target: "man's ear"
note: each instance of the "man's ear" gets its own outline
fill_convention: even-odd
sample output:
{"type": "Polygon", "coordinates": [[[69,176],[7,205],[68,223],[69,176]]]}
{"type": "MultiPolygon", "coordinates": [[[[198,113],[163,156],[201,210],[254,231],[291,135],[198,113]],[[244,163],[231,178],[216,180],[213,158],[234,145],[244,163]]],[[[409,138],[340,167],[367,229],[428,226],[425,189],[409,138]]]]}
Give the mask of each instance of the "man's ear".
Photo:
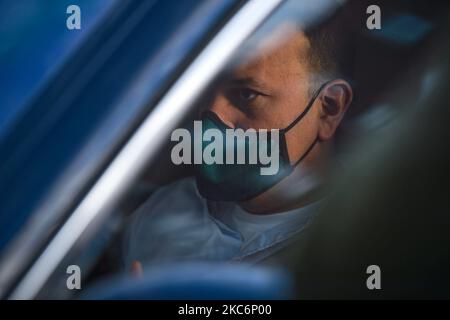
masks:
{"type": "Polygon", "coordinates": [[[339,78],[328,83],[322,91],[317,102],[321,103],[320,110],[319,139],[322,140],[327,140],[332,138],[344,115],[353,98],[353,91],[351,85],[346,81],[339,78]]]}

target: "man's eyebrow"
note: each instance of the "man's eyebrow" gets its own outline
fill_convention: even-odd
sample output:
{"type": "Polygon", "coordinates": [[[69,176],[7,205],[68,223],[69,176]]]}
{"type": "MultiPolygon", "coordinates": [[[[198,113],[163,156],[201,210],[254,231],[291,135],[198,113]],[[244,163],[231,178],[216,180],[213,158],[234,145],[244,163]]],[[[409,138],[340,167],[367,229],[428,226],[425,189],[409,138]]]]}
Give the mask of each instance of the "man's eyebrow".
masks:
{"type": "Polygon", "coordinates": [[[233,77],[233,76],[228,79],[227,83],[232,86],[248,86],[253,87],[256,89],[265,90],[263,91],[267,90],[267,88],[265,84],[259,81],[253,77],[233,77]]]}

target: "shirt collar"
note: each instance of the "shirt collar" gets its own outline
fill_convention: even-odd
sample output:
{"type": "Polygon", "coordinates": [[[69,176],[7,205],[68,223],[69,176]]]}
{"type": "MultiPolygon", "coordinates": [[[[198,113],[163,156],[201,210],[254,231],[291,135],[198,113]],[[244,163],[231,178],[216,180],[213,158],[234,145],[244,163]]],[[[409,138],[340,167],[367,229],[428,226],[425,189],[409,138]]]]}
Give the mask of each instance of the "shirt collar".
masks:
{"type": "Polygon", "coordinates": [[[241,260],[247,257],[268,249],[283,242],[304,230],[313,214],[318,208],[323,200],[320,200],[303,207],[280,213],[268,215],[258,215],[252,214],[244,210],[236,204],[228,202],[212,202],[208,203],[209,210],[212,218],[223,231],[240,239],[241,243],[239,251],[233,260],[241,260]],[[259,232],[249,239],[244,239],[239,231],[246,227],[244,223],[256,223],[261,224],[262,228],[260,228],[261,232],[259,232]],[[263,229],[266,224],[267,229],[263,229]]]}

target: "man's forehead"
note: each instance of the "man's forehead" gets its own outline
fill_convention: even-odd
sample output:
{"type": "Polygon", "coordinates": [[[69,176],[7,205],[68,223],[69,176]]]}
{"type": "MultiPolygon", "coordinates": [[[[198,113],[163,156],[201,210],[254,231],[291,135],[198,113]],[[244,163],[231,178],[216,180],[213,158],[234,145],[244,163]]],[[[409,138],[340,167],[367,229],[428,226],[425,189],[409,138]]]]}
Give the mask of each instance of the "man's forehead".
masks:
{"type": "Polygon", "coordinates": [[[251,54],[239,65],[233,70],[233,77],[240,79],[247,79],[262,82],[270,80],[271,77],[285,77],[289,75],[297,75],[305,72],[305,67],[302,63],[309,49],[309,41],[303,32],[291,24],[286,24],[278,27],[264,39],[254,46],[251,54]]]}

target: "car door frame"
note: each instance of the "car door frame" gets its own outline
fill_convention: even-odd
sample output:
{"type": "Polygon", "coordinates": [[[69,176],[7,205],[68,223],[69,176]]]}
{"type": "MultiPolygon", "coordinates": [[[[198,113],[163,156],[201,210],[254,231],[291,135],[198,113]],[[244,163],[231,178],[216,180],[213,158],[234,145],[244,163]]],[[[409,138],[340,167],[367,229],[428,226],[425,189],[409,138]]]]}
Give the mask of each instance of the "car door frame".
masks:
{"type": "MultiPolygon", "coordinates": [[[[31,299],[35,298],[66,255],[72,250],[83,243],[103,224],[119,201],[126,193],[127,188],[135,181],[146,165],[156,157],[160,149],[167,140],[171,131],[186,113],[212,80],[216,77],[246,38],[281,4],[284,0],[250,0],[245,2],[211,39],[167,90],[150,113],[138,124],[136,129],[127,141],[119,150],[83,197],[78,202],[68,218],[55,234],[10,292],[8,299],[31,299]]],[[[151,76],[144,71],[143,76],[151,76]]]]}

